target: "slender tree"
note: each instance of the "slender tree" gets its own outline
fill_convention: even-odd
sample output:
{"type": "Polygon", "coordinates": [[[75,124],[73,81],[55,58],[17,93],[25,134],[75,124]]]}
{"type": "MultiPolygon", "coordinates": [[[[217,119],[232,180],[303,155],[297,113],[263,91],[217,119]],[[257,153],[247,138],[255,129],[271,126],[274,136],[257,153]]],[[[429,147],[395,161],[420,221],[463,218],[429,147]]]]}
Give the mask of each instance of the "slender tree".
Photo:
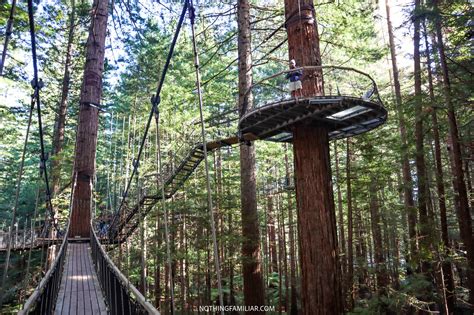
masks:
{"type": "Polygon", "coordinates": [[[409,233],[410,253],[417,253],[416,238],[416,213],[413,195],[413,185],[408,156],[408,138],[406,128],[405,116],[402,109],[402,98],[396,52],[393,30],[391,19],[390,6],[389,0],[385,0],[387,19],[387,26],[388,30],[390,51],[392,64],[392,71],[396,105],[399,129],[402,146],[401,155],[402,173],[403,183],[402,181],[405,211],[408,215],[408,225],[409,233]]]}
{"type": "MultiPolygon", "coordinates": [[[[244,301],[245,305],[264,305],[265,301],[264,288],[262,272],[260,246],[260,235],[257,208],[256,185],[255,154],[255,149],[254,145],[242,145],[240,149],[241,189],[241,208],[242,230],[243,241],[242,242],[242,256],[244,291],[244,301]]],[[[250,14],[250,4],[248,0],[239,0],[237,8],[238,30],[238,51],[239,83],[239,107],[242,113],[243,108],[251,109],[253,105],[253,99],[252,94],[248,92],[252,84],[252,69],[250,14]]],[[[253,312],[247,312],[247,314],[253,314],[253,312]]]]}
{"type": "Polygon", "coordinates": [[[351,149],[351,144],[350,139],[346,139],[346,177],[347,193],[346,193],[348,213],[348,250],[347,254],[348,258],[348,269],[346,278],[349,296],[348,309],[351,310],[353,305],[355,296],[354,283],[354,269],[353,234],[354,236],[353,228],[354,224],[353,215],[352,190],[351,165],[352,154],[351,149]]]}
{"type": "Polygon", "coordinates": [[[449,131],[450,138],[452,145],[453,166],[454,180],[453,178],[455,192],[459,202],[458,219],[461,237],[466,248],[469,267],[468,270],[468,285],[470,290],[469,301],[471,305],[474,305],[474,242],[472,232],[472,219],[469,204],[462,163],[461,145],[460,140],[457,121],[452,94],[449,72],[446,57],[442,28],[441,17],[438,10],[438,0],[432,0],[432,4],[436,14],[434,22],[437,40],[438,51],[443,80],[444,97],[447,108],[449,131]]]}
{"type": "Polygon", "coordinates": [[[0,61],[0,76],[2,76],[5,63],[8,46],[12,33],[14,16],[15,14],[16,4],[16,0],[12,0],[9,15],[5,32],[5,37],[4,44],[0,61]]]}
{"type": "Polygon", "coordinates": [[[64,72],[62,82],[61,96],[56,115],[53,142],[53,150],[52,155],[56,157],[52,159],[52,185],[53,195],[55,196],[59,193],[60,187],[61,161],[59,157],[56,156],[60,154],[63,148],[65,129],[66,116],[67,112],[67,103],[70,89],[71,65],[72,61],[73,43],[75,34],[75,30],[76,20],[75,22],[76,9],[75,0],[71,0],[71,10],[69,16],[68,39],[67,38],[66,55],[64,65],[64,72]]]}
{"type": "Polygon", "coordinates": [[[418,207],[420,226],[420,242],[421,256],[420,265],[422,272],[429,272],[430,267],[428,261],[423,257],[427,256],[432,244],[431,229],[431,220],[428,213],[429,195],[426,174],[426,166],[424,148],[424,133],[423,122],[424,116],[423,112],[422,97],[421,62],[420,48],[421,30],[421,20],[419,11],[421,10],[421,0],[415,0],[414,13],[414,76],[414,83],[415,123],[416,156],[415,160],[418,193],[418,207]]]}
{"type": "MultiPolygon", "coordinates": [[[[437,196],[439,211],[441,231],[441,240],[447,255],[451,247],[449,241],[447,214],[446,199],[444,181],[444,175],[442,163],[441,149],[441,145],[436,105],[436,100],[434,92],[433,75],[431,67],[432,62],[426,26],[424,24],[424,35],[426,51],[428,80],[429,88],[429,93],[431,105],[431,115],[432,131],[434,146],[435,168],[435,172],[437,196]]],[[[446,299],[446,309],[447,313],[451,313],[454,309],[455,298],[454,291],[454,283],[452,266],[450,262],[445,261],[442,266],[442,270],[445,281],[444,287],[446,299]]]]}

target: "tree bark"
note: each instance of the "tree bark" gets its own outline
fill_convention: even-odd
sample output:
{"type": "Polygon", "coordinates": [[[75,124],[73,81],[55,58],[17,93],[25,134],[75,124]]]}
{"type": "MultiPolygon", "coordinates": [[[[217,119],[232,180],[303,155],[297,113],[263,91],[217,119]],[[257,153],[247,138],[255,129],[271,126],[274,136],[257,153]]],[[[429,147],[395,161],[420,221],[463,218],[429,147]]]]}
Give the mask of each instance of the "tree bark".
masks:
{"type": "Polygon", "coordinates": [[[80,236],[81,237],[90,237],[91,201],[91,190],[95,172],[95,157],[97,141],[98,121],[98,108],[94,107],[100,104],[102,92],[102,75],[104,68],[105,41],[106,37],[108,12],[108,1],[104,0],[95,0],[92,7],[91,24],[89,31],[89,35],[86,46],[86,59],[84,71],[84,77],[80,95],[80,108],[77,131],[74,170],[76,177],[76,187],[74,191],[73,204],[69,234],[70,237],[80,236]],[[92,107],[91,104],[97,104],[92,107]]]}
{"type": "Polygon", "coordinates": [[[12,0],[12,4],[11,5],[5,33],[5,39],[0,62],[0,76],[3,76],[3,71],[5,63],[7,51],[8,49],[8,45],[11,37],[13,25],[13,21],[16,7],[16,0],[12,0]]]}
{"type": "MultiPolygon", "coordinates": [[[[446,199],[444,181],[444,176],[442,164],[441,147],[437,114],[435,106],[436,102],[434,93],[433,78],[431,67],[431,53],[429,47],[429,43],[427,35],[426,25],[423,31],[425,31],[424,35],[426,51],[428,80],[430,100],[432,104],[431,109],[432,132],[434,142],[435,172],[438,202],[441,230],[441,239],[447,255],[449,255],[450,247],[448,229],[446,199]]],[[[444,277],[444,287],[445,291],[447,312],[450,313],[454,311],[455,302],[453,270],[450,262],[445,261],[442,265],[442,270],[444,277]]]]}
{"type": "MultiPolygon", "coordinates": [[[[401,157],[403,184],[404,200],[405,211],[407,212],[408,220],[409,239],[410,247],[410,256],[417,252],[416,229],[416,214],[413,193],[413,185],[408,157],[408,151],[407,136],[405,120],[402,108],[402,100],[401,91],[397,61],[396,50],[394,40],[393,29],[391,20],[389,0],[385,0],[390,51],[392,62],[393,81],[395,93],[395,97],[399,128],[400,135],[402,146],[401,157]]],[[[411,262],[411,257],[407,257],[407,261],[411,262]]],[[[410,268],[407,272],[410,273],[410,268]]]]}
{"type": "MultiPolygon", "coordinates": [[[[324,126],[309,126],[301,122],[293,128],[293,136],[299,231],[301,276],[301,289],[302,314],[339,314],[343,312],[343,304],[337,243],[337,232],[329,156],[328,129],[324,126]]],[[[289,59],[295,59],[296,63],[302,66],[317,66],[321,65],[318,30],[314,10],[313,0],[292,1],[285,0],[285,13],[288,38],[289,59]]],[[[323,88],[322,71],[315,70],[310,72],[305,72],[302,82],[302,97],[323,95],[323,88]]]]}
{"type": "Polygon", "coordinates": [[[348,222],[348,267],[346,280],[346,284],[348,289],[349,297],[349,301],[347,307],[348,310],[351,310],[353,306],[355,296],[354,283],[354,264],[353,257],[354,259],[353,246],[353,209],[352,205],[351,168],[351,152],[350,141],[348,138],[346,141],[346,170],[347,200],[348,222]]]}
{"type": "MultiPolygon", "coordinates": [[[[472,233],[472,218],[470,213],[469,204],[462,165],[461,147],[457,122],[454,106],[451,95],[451,89],[450,80],[444,47],[441,21],[440,16],[435,16],[435,26],[437,38],[438,50],[443,79],[443,84],[445,101],[448,108],[449,133],[452,144],[452,149],[454,177],[454,189],[459,202],[458,215],[458,219],[461,237],[467,252],[468,267],[468,285],[470,290],[469,301],[471,305],[474,305],[474,241],[472,233]]],[[[438,11],[438,0],[433,0],[434,11],[438,11]]]]}
{"type": "MultiPolygon", "coordinates": [[[[257,209],[256,187],[255,148],[253,145],[242,145],[240,149],[241,185],[241,196],[242,242],[242,253],[244,296],[244,301],[245,305],[264,305],[265,297],[261,263],[260,242],[260,234],[257,209]]],[[[238,27],[238,55],[239,61],[238,65],[239,69],[239,106],[241,113],[244,108],[248,109],[252,108],[252,103],[253,99],[251,93],[246,93],[252,84],[252,70],[250,12],[250,4],[248,0],[239,0],[237,9],[238,27]]],[[[252,314],[257,313],[249,311],[245,314],[252,314]]]]}
{"type": "MultiPolygon", "coordinates": [[[[423,113],[422,96],[421,66],[420,53],[420,34],[421,20],[417,15],[421,5],[420,0],[415,0],[414,23],[414,82],[415,122],[416,156],[415,162],[416,166],[416,176],[417,180],[418,194],[419,228],[420,249],[422,257],[432,249],[431,222],[428,212],[428,188],[426,174],[426,164],[424,154],[424,134],[423,121],[424,117],[423,113]]],[[[421,271],[425,273],[429,271],[430,263],[422,258],[419,262],[420,263],[421,271]]]]}
{"type": "MultiPolygon", "coordinates": [[[[290,299],[291,303],[290,308],[290,315],[298,315],[297,296],[297,292],[296,269],[296,261],[294,229],[293,212],[293,198],[290,191],[287,196],[288,202],[288,210],[289,240],[290,252],[289,250],[290,258],[290,280],[291,294],[290,299]]],[[[285,143],[285,170],[286,174],[287,182],[290,183],[290,171],[288,157],[287,145],[285,143]]]]}
{"type": "Polygon", "coordinates": [[[72,61],[72,52],[75,27],[75,12],[76,14],[75,0],[71,0],[71,10],[69,18],[69,24],[68,37],[66,51],[66,56],[64,66],[64,73],[62,83],[61,97],[55,119],[55,126],[53,140],[53,150],[52,155],[55,156],[52,160],[52,184],[53,196],[56,196],[60,192],[61,162],[58,156],[61,152],[63,148],[65,130],[65,126],[67,110],[67,103],[69,94],[70,80],[71,73],[70,69],[72,61]]]}
{"type": "Polygon", "coordinates": [[[268,244],[269,248],[270,268],[270,272],[275,273],[273,272],[278,272],[278,256],[277,252],[276,229],[276,225],[274,216],[273,211],[273,200],[271,196],[267,196],[267,205],[268,209],[267,213],[268,223],[267,222],[268,230],[268,244]]]}
{"type": "MultiPolygon", "coordinates": [[[[337,142],[335,140],[334,143],[335,168],[336,186],[337,191],[338,211],[339,235],[340,256],[341,257],[341,267],[342,275],[347,275],[347,263],[346,246],[345,235],[344,222],[343,205],[342,194],[340,184],[341,179],[339,169],[339,159],[337,146],[337,142]]],[[[344,301],[347,295],[348,283],[347,279],[343,279],[342,287],[343,289],[343,293],[344,301]]]]}
{"type": "Polygon", "coordinates": [[[299,232],[300,238],[300,261],[302,273],[301,280],[301,292],[302,314],[343,314],[343,309],[340,281],[340,267],[338,262],[337,241],[334,202],[332,193],[329,155],[328,136],[326,128],[300,126],[294,132],[295,169],[299,232]]]}
{"type": "Polygon", "coordinates": [[[383,244],[381,228],[381,220],[379,210],[378,197],[376,194],[377,190],[376,183],[372,180],[369,190],[369,194],[370,204],[369,204],[371,219],[371,226],[374,245],[374,259],[376,271],[377,286],[377,290],[380,295],[386,295],[388,290],[389,280],[385,263],[385,259],[383,251],[383,244]]]}

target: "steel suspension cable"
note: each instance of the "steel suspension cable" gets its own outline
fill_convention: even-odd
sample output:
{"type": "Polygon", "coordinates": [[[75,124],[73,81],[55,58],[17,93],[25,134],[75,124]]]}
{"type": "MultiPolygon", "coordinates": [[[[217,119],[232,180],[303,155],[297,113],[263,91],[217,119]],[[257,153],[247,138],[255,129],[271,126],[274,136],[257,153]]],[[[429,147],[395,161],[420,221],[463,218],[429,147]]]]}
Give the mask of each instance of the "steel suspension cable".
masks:
{"type": "Polygon", "coordinates": [[[133,180],[133,178],[136,174],[139,162],[145,145],[145,141],[147,137],[148,133],[155,110],[159,106],[160,100],[160,95],[165,79],[168,70],[174,51],[177,40],[183,24],[184,20],[189,4],[189,0],[186,0],[183,7],[178,23],[168,54],[155,95],[151,98],[152,107],[149,114],[144,134],[141,141],[139,150],[137,156],[135,160],[136,164],[133,169],[132,173],[129,179],[126,187],[119,207],[116,213],[112,222],[111,226],[113,226],[123,206],[128,195],[129,190],[133,180]]]}
{"type": "Polygon", "coordinates": [[[28,8],[29,24],[31,40],[32,57],[34,78],[32,83],[34,90],[34,95],[36,103],[38,120],[38,124],[40,141],[40,146],[41,150],[40,159],[43,168],[46,193],[46,201],[50,214],[53,225],[57,232],[58,229],[54,214],[51,198],[51,193],[49,183],[48,174],[46,166],[47,157],[45,152],[44,137],[42,125],[41,107],[40,96],[40,91],[42,83],[38,78],[38,69],[36,49],[35,27],[34,20],[33,8],[33,4],[32,0],[28,0],[28,8]]]}
{"type": "MultiPolygon", "coordinates": [[[[192,41],[194,58],[194,64],[196,76],[196,83],[198,95],[201,131],[202,142],[206,177],[207,201],[210,218],[214,255],[214,260],[217,278],[219,301],[221,307],[224,307],[221,277],[220,262],[217,241],[215,222],[213,207],[212,194],[210,183],[210,176],[209,171],[206,133],[205,124],[203,116],[203,100],[201,86],[201,78],[200,73],[199,58],[196,41],[195,30],[195,12],[193,4],[191,0],[190,4],[189,13],[191,28],[192,41]]],[[[223,315],[225,310],[221,309],[220,312],[223,315]]]]}
{"type": "Polygon", "coordinates": [[[157,156],[159,169],[160,179],[160,183],[157,184],[161,187],[161,200],[162,208],[164,212],[165,236],[166,250],[167,254],[168,272],[168,278],[169,285],[171,304],[171,314],[175,313],[174,312],[175,301],[174,300],[174,284],[172,274],[172,265],[170,244],[169,231],[168,211],[166,205],[165,184],[164,180],[161,150],[160,132],[159,125],[159,111],[157,107],[155,113],[155,117],[157,132],[156,130],[157,138],[157,156]]]}
{"type": "Polygon", "coordinates": [[[16,183],[16,187],[14,199],[14,205],[12,211],[12,217],[10,225],[10,232],[7,239],[7,249],[3,272],[0,289],[0,308],[3,303],[5,289],[6,287],[5,285],[7,277],[9,267],[11,251],[12,243],[12,234],[13,228],[16,224],[16,220],[17,212],[19,204],[19,196],[21,188],[21,184],[23,176],[26,154],[29,138],[32,121],[32,117],[35,104],[35,100],[33,96],[32,97],[29,112],[28,121],[22,154],[16,183]]]}
{"type": "Polygon", "coordinates": [[[5,35],[5,39],[1,58],[0,63],[0,76],[2,76],[5,63],[8,46],[11,37],[13,25],[13,20],[15,12],[16,6],[16,0],[12,0],[9,16],[7,23],[5,35]]]}

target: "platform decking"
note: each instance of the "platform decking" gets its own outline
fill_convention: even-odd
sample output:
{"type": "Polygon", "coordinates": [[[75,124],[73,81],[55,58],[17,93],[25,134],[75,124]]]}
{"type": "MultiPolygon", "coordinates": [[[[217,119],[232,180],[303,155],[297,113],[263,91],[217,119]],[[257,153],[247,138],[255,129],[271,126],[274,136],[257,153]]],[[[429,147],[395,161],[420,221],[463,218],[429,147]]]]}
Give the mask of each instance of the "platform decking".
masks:
{"type": "Polygon", "coordinates": [[[108,314],[104,300],[92,261],[89,243],[69,243],[66,261],[64,267],[62,279],[55,310],[55,314],[66,314],[77,315],[82,314],[86,315],[91,314],[108,314]]]}

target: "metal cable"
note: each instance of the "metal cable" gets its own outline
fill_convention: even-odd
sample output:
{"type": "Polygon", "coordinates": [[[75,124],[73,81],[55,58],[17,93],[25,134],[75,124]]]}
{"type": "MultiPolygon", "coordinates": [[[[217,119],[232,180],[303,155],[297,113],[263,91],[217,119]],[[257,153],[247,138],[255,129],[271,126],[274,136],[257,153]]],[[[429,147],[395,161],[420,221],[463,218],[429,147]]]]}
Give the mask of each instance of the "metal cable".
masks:
{"type": "Polygon", "coordinates": [[[16,222],[16,219],[19,202],[19,197],[24,168],[26,153],[30,132],[32,120],[32,116],[35,104],[35,101],[32,95],[31,105],[30,106],[26,133],[23,148],[21,160],[16,183],[16,188],[14,200],[14,205],[12,211],[12,218],[10,226],[10,232],[8,235],[7,245],[7,249],[2,278],[0,289],[0,307],[3,303],[5,289],[5,285],[9,266],[11,252],[12,242],[12,234],[13,228],[16,222]]]}
{"type": "Polygon", "coordinates": [[[138,166],[145,144],[145,143],[154,113],[160,102],[160,95],[162,87],[164,83],[165,79],[174,51],[175,46],[181,29],[183,24],[185,15],[189,5],[189,0],[186,0],[183,7],[178,23],[168,54],[161,76],[156,92],[151,101],[152,105],[148,118],[144,134],[142,138],[138,154],[135,160],[136,164],[129,179],[121,201],[120,205],[113,218],[111,226],[112,227],[117,219],[120,212],[124,204],[128,194],[133,178],[137,172],[138,166]]]}
{"type": "MultiPolygon", "coordinates": [[[[217,278],[218,290],[220,306],[224,307],[223,296],[219,255],[217,241],[215,222],[213,208],[212,193],[210,183],[210,178],[208,160],[207,145],[206,132],[203,114],[203,100],[201,86],[201,79],[199,67],[199,57],[197,49],[195,34],[195,14],[194,7],[191,0],[190,4],[189,15],[191,27],[194,61],[196,76],[196,83],[198,95],[201,128],[202,144],[204,157],[206,180],[207,198],[208,208],[210,216],[211,229],[213,244],[214,256],[214,260],[217,278]]],[[[219,311],[223,315],[224,313],[223,308],[219,311]]]]}
{"type": "Polygon", "coordinates": [[[36,48],[35,28],[34,19],[33,8],[33,4],[32,0],[28,0],[28,8],[29,24],[31,40],[32,57],[34,77],[32,83],[34,90],[34,95],[36,102],[37,107],[38,123],[40,142],[41,153],[40,158],[41,163],[44,170],[44,178],[46,190],[46,202],[49,209],[51,218],[54,228],[58,231],[57,224],[55,220],[54,212],[51,200],[51,194],[48,177],[48,173],[46,167],[46,163],[47,159],[45,151],[44,138],[42,124],[41,107],[40,96],[39,92],[42,86],[42,82],[38,78],[38,70],[36,48]]]}

